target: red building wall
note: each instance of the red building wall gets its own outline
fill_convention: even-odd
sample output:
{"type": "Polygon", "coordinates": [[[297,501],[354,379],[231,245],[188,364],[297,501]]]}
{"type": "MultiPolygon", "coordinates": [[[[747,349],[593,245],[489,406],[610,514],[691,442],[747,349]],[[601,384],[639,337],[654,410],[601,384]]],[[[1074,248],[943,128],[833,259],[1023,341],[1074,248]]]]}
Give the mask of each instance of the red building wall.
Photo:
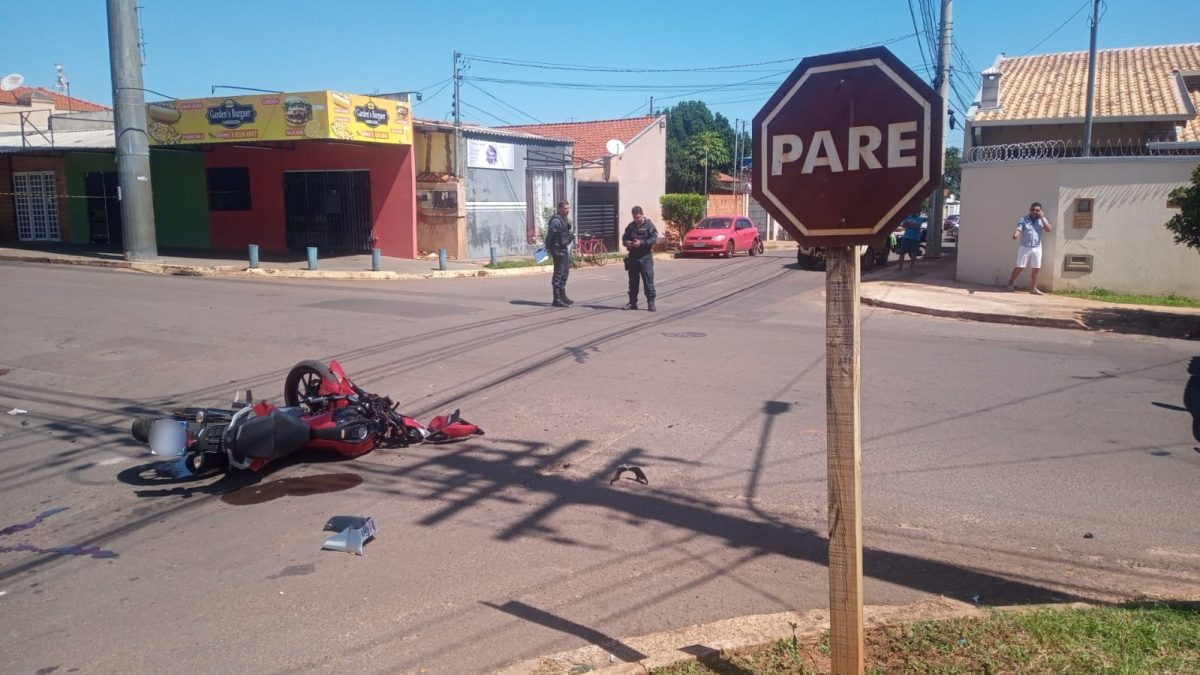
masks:
{"type": "Polygon", "coordinates": [[[416,193],[412,146],[343,144],[315,141],[299,141],[292,148],[272,147],[237,147],[230,145],[215,145],[211,152],[205,152],[205,167],[249,167],[252,211],[210,211],[212,248],[217,249],[242,250],[249,244],[258,244],[263,251],[286,251],[284,185],[284,171],[307,171],[370,170],[373,231],[383,255],[393,257],[416,258],[416,193]]]}

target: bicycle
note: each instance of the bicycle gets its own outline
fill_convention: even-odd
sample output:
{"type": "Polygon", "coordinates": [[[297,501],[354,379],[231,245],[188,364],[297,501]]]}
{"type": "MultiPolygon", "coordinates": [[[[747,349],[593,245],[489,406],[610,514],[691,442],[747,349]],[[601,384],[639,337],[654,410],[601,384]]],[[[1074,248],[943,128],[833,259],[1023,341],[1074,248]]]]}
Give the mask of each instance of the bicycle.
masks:
{"type": "Polygon", "coordinates": [[[590,263],[599,266],[604,266],[608,262],[607,249],[601,238],[581,233],[578,239],[578,245],[572,250],[572,267],[579,268],[585,260],[590,263]]]}

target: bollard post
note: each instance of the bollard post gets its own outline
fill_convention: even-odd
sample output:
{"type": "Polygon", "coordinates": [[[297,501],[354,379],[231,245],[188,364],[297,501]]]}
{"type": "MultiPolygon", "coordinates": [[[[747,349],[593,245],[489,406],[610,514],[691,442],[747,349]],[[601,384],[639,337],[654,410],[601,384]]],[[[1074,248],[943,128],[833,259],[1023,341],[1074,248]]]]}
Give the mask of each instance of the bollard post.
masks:
{"type": "Polygon", "coordinates": [[[496,268],[498,263],[497,260],[497,250],[494,245],[490,247],[490,267],[496,268]]]}
{"type": "Polygon", "coordinates": [[[307,247],[308,269],[311,270],[317,270],[318,266],[317,247],[307,247]]]}
{"type": "Polygon", "coordinates": [[[439,248],[438,255],[438,269],[441,271],[445,271],[447,268],[446,248],[439,248]]]}
{"type": "Polygon", "coordinates": [[[259,246],[256,244],[251,244],[248,246],[249,256],[249,269],[259,269],[259,246]]]}
{"type": "Polygon", "coordinates": [[[381,250],[378,248],[372,248],[372,271],[376,272],[381,271],[381,250]]]}

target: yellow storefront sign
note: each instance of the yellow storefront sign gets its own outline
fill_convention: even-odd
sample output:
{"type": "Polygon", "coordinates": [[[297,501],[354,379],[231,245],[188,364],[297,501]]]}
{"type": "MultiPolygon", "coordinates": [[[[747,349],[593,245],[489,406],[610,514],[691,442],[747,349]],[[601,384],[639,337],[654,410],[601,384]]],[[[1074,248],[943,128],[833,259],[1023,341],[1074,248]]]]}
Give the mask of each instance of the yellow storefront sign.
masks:
{"type": "Polygon", "coordinates": [[[176,100],[147,104],[148,131],[152,145],[208,144],[225,142],[280,141],[313,139],[408,145],[413,143],[411,103],[332,91],[310,92],[176,100]]]}

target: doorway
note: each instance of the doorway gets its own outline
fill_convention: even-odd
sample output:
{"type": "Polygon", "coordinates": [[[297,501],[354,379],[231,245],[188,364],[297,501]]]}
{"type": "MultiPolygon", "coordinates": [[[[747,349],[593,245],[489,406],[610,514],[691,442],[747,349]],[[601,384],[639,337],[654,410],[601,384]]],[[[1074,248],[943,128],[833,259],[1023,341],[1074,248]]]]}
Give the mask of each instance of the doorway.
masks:
{"type": "Polygon", "coordinates": [[[354,253],[370,253],[372,246],[372,224],[370,182],[370,171],[285,171],[285,205],[286,239],[289,250],[301,251],[308,247],[316,247],[322,251],[354,253]]]}

